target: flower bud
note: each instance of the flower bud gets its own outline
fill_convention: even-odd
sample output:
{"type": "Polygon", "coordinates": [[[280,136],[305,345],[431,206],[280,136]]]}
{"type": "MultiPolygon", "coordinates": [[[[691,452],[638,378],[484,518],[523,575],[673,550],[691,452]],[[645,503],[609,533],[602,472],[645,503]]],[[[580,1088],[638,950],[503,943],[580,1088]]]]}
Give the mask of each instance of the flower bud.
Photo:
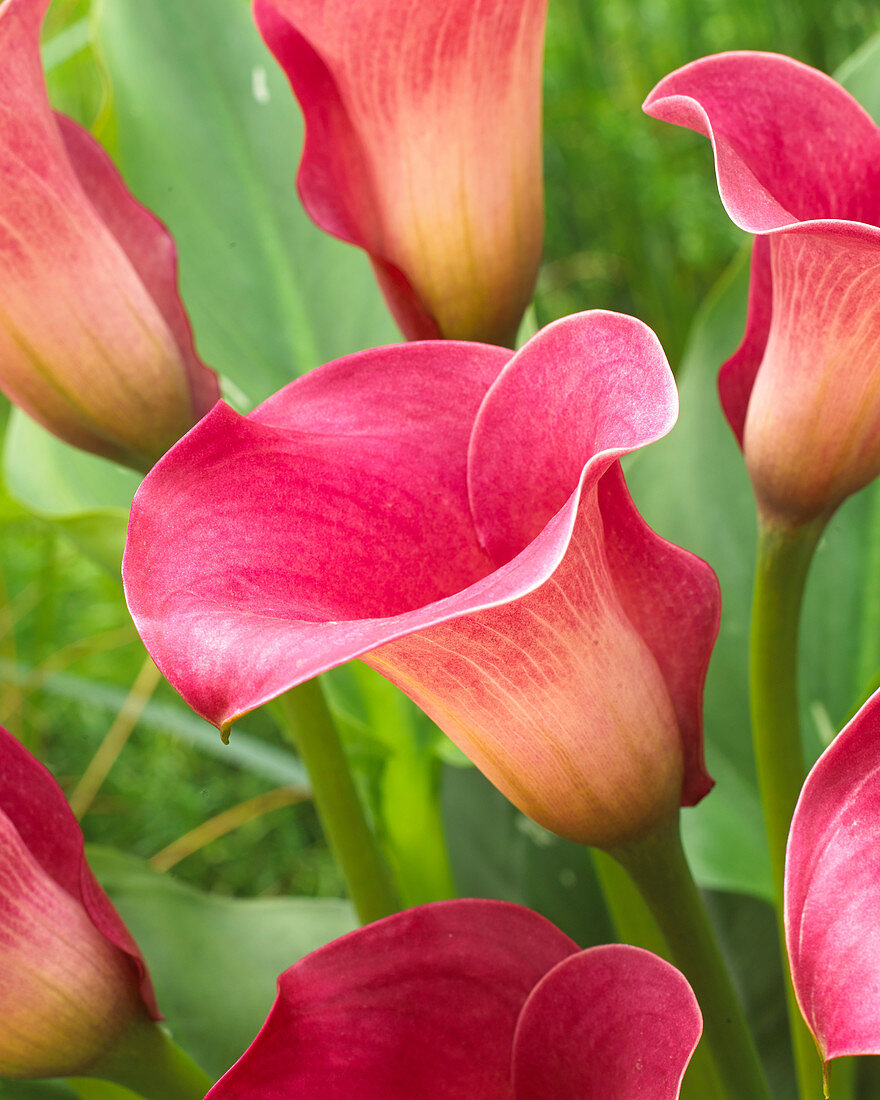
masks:
{"type": "Polygon", "coordinates": [[[655,117],[696,130],[712,140],[720,196],[733,222],[755,236],[747,324],[742,345],[720,370],[719,385],[723,409],[740,443],[762,515],[771,525],[794,526],[826,519],[844,499],[880,474],[880,386],[877,381],[880,335],[880,132],[866,111],[831,77],[781,55],[743,51],[703,58],[665,77],[646,99],[645,110],[655,117]]]}
{"type": "Polygon", "coordinates": [[[117,1043],[134,1021],[160,1017],[144,962],[132,938],[85,863],[82,834],[58,786],[47,771],[7,731],[0,729],[0,1077],[35,1078],[84,1074],[117,1043]]]}
{"type": "Polygon", "coordinates": [[[299,194],[311,218],[326,231],[367,250],[389,307],[409,339],[456,338],[511,345],[533,291],[544,236],[541,128],[541,80],[546,0],[446,0],[442,3],[399,0],[255,0],[255,15],[261,32],[288,77],[305,115],[306,140],[298,177],[299,194]]]}
{"type": "Polygon", "coordinates": [[[164,227],[130,195],[108,156],[91,136],[71,120],[52,111],[47,96],[39,52],[40,25],[49,0],[8,0],[0,6],[0,69],[3,73],[3,125],[0,131],[0,286],[0,387],[8,397],[58,437],[78,447],[140,469],[148,469],[219,397],[217,378],[196,356],[189,323],[178,295],[175,246],[164,227]]]}

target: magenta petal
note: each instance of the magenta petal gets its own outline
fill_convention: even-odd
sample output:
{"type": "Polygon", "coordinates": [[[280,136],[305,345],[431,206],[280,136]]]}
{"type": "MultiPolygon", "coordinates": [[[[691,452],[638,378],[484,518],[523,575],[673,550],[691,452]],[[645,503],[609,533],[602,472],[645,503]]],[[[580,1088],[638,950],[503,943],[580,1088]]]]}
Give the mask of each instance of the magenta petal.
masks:
{"type": "Polygon", "coordinates": [[[760,233],[807,219],[843,219],[875,223],[880,215],[880,136],[871,117],[842,87],[826,75],[786,56],[744,51],[710,56],[691,63],[662,79],[645,101],[644,110],[651,116],[698,131],[713,142],[720,195],[733,222],[749,232],[760,233]]]}
{"type": "Polygon", "coordinates": [[[367,250],[394,315],[408,338],[461,338],[511,343],[532,292],[542,245],[541,76],[546,0],[446,0],[441,4],[410,0],[255,0],[254,13],[261,33],[288,77],[305,115],[306,140],[297,183],[304,206],[320,227],[367,250]]]}
{"type": "Polygon", "coordinates": [[[807,778],[792,821],[787,850],[785,884],[786,940],[797,1001],[825,1060],[847,1055],[880,1054],[880,803],[880,693],[874,694],[822,755],[807,778]]]}
{"type": "MultiPolygon", "coordinates": [[[[595,468],[665,435],[677,419],[678,396],[661,347],[651,329],[630,317],[597,311],[587,314],[589,326],[568,318],[547,327],[529,344],[530,356],[518,355],[502,372],[482,406],[471,443],[469,477],[472,508],[481,537],[495,560],[506,561],[536,535],[550,516],[564,506],[586,465],[595,468]],[[541,416],[535,416],[530,394],[538,389],[542,397],[541,416]],[[517,438],[517,448],[510,448],[510,436],[517,438]]],[[[720,618],[720,593],[714,572],[705,562],[658,537],[640,518],[615,462],[597,484],[604,548],[617,598],[661,670],[677,716],[685,760],[682,804],[695,804],[711,789],[712,781],[705,769],[702,730],[702,689],[720,618]]]]}
{"type": "Polygon", "coordinates": [[[254,1043],[208,1095],[211,1100],[316,1100],[413,1100],[510,1100],[510,1053],[519,1012],[534,986],[559,962],[579,949],[570,939],[539,915],[506,902],[466,900],[437,903],[404,912],[357,930],[306,957],[279,977],[277,1001],[254,1043]]]}
{"type": "Polygon", "coordinates": [[[532,992],[521,1013],[513,1048],[514,1100],[544,1100],[548,1097],[606,1100],[675,1100],[679,1095],[682,1078],[702,1032],[702,1017],[695,997],[686,980],[674,967],[647,951],[623,945],[599,946],[568,957],[547,974],[532,992]]]}
{"type": "Polygon", "coordinates": [[[545,327],[514,356],[486,395],[475,424],[470,446],[468,480],[474,520],[482,542],[497,565],[509,561],[535,538],[553,515],[563,508],[582,480],[594,482],[614,460],[667,434],[678,417],[678,394],[662,348],[654,333],[641,322],[625,315],[598,310],[566,317],[545,327]]]}
{"type": "Polygon", "coordinates": [[[711,654],[720,626],[721,594],[716,574],[705,561],[658,536],[643,520],[629,494],[618,466],[607,473],[598,487],[609,565],[618,597],[628,617],[656,661],[666,685],[678,724],[684,767],[680,805],[688,806],[697,804],[715,785],[705,766],[703,731],[703,690],[711,654]]]}
{"type": "Polygon", "coordinates": [[[359,655],[406,691],[524,812],[559,834],[610,847],[645,833],[708,789],[700,746],[699,701],[718,616],[718,590],[709,567],[652,535],[636,514],[616,467],[617,457],[660,436],[674,421],[676,400],[668,366],[653,336],[637,321],[606,314],[582,314],[551,325],[514,355],[482,345],[428,343],[379,349],[328,365],[282,391],[246,419],[219,406],[149,474],[135,499],[123,571],[130,608],[145,642],[164,673],[198,711],[219,725],[332,666],[359,655]],[[493,553],[494,562],[480,545],[470,507],[493,553]],[[529,482],[528,462],[547,472],[529,482]],[[534,434],[531,421],[557,430],[534,434]]]}
{"type": "Polygon", "coordinates": [[[220,405],[157,466],[135,496],[123,570],[129,608],[156,662],[194,709],[219,726],[315,675],[445,614],[437,602],[490,572],[491,566],[477,542],[468,511],[465,464],[470,429],[481,399],[511,353],[491,347],[437,343],[394,346],[361,353],[315,371],[280,391],[246,419],[220,405]]]}
{"type": "Polygon", "coordinates": [[[30,855],[48,876],[75,901],[80,903],[99,932],[129,957],[138,977],[142,999],[147,1010],[154,1019],[161,1019],[148,971],[140,951],[117,912],[95,879],[85,859],[82,832],[63,794],[51,774],[10,734],[0,727],[0,814],[10,821],[30,855]]]}

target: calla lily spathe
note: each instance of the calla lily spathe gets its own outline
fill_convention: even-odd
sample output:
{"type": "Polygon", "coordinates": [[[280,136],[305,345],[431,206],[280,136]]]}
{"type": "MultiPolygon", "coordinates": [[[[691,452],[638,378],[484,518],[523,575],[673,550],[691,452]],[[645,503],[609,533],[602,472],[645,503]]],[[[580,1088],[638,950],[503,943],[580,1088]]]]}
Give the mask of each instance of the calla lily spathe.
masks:
{"type": "Polygon", "coordinates": [[[537,913],[505,902],[467,899],[421,906],[366,926],[310,954],[279,977],[277,1002],[250,1048],[208,1094],[207,1100],[406,1100],[448,1100],[453,1097],[487,1100],[543,1100],[550,1097],[596,1100],[675,1100],[703,1025],[691,987],[674,967],[644,950],[616,944],[583,950],[537,913]]]}
{"type": "Polygon", "coordinates": [[[138,468],[147,468],[212,406],[220,394],[216,377],[196,356],[189,324],[178,294],[175,247],[165,228],[129,194],[107,154],[85,130],[49,106],[39,51],[40,26],[50,0],[4,0],[0,5],[0,67],[3,73],[0,120],[0,389],[13,401],[65,442],[138,468]]]}
{"type": "Polygon", "coordinates": [[[95,879],[85,859],[81,831],[61,791],[47,770],[10,734],[0,728],[0,1077],[37,1078],[85,1074],[117,1044],[132,1023],[161,1018],[144,961],[128,930],[95,879]]]}
{"type": "Polygon", "coordinates": [[[404,334],[411,340],[440,337],[512,344],[534,287],[543,241],[543,188],[541,134],[541,80],[546,0],[445,0],[444,4],[409,0],[256,0],[254,10],[259,29],[290,81],[305,115],[306,140],[298,177],[298,189],[307,212],[322,229],[367,250],[386,299],[404,334]]]}
{"type": "Polygon", "coordinates": [[[245,418],[220,403],[146,478],[134,500],[123,569],[127,598],[136,626],[159,667],[194,709],[219,727],[329,668],[359,656],[407,692],[522,811],[559,835],[610,848],[644,836],[707,793],[712,784],[702,760],[701,690],[720,615],[717,580],[707,564],[660,538],[645,525],[626,490],[618,459],[667,433],[677,416],[677,392],[662,350],[647,326],[622,315],[593,311],[550,324],[516,353],[485,345],[433,341],[375,349],[331,363],[292,383],[245,418]]]}
{"type": "Polygon", "coordinates": [[[833,79],[790,58],[768,53],[735,52],[700,59],[665,77],[646,99],[645,110],[652,116],[696,130],[710,138],[714,151],[719,190],[726,210],[737,225],[755,235],[747,326],[742,346],[722,368],[719,384],[724,411],[742,446],[761,512],[773,524],[796,525],[826,518],[846,498],[880,473],[880,135],[867,112],[833,79]]]}

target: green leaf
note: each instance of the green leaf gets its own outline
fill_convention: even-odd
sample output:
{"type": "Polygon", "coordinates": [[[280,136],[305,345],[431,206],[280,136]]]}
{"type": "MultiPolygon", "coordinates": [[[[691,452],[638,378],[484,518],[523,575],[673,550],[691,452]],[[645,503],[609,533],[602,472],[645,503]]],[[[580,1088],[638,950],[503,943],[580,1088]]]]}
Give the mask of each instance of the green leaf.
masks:
{"type": "Polygon", "coordinates": [[[106,97],[101,78],[92,50],[92,37],[88,19],[90,0],[54,0],[44,20],[42,34],[42,50],[43,68],[51,101],[54,107],[89,128],[100,113],[106,97]]]}
{"type": "Polygon", "coordinates": [[[70,1086],[61,1081],[32,1082],[26,1081],[14,1081],[0,1080],[0,1100],[76,1100],[77,1094],[70,1086]]]}
{"type": "Polygon", "coordinates": [[[70,1086],[82,1100],[143,1100],[138,1094],[123,1086],[103,1080],[92,1078],[71,1078],[68,1082],[70,1086]]]}
{"type": "Polygon", "coordinates": [[[112,84],[112,128],[100,134],[136,195],[167,223],[179,246],[183,292],[203,357],[254,403],[317,364],[350,352],[399,339],[363,253],[320,232],[303,213],[295,189],[295,175],[302,139],[302,121],[288,84],[256,32],[248,5],[238,0],[113,0],[96,6],[96,40],[112,84]]]}
{"type": "Polygon", "coordinates": [[[772,1097],[776,1100],[796,1100],[793,1065],[791,1058],[778,934],[773,909],[761,900],[724,893],[707,892],[706,902],[722,951],[730,969],[766,1071],[772,1097]]]}
{"type": "Polygon", "coordinates": [[[241,899],[206,894],[149,870],[139,860],[105,849],[89,850],[89,862],[136,939],[148,963],[159,1001],[175,1041],[209,1072],[219,1077],[243,1052],[257,1033],[273,1003],[277,976],[304,955],[358,926],[349,904],[338,899],[292,898],[241,899]]]}
{"type": "Polygon", "coordinates": [[[46,522],[74,542],[82,552],[118,579],[131,500],[140,480],[140,476],[131,471],[63,443],[17,408],[12,408],[3,446],[3,478],[8,494],[31,514],[46,522]]]}
{"type": "Polygon", "coordinates": [[[91,35],[88,18],[81,17],[48,40],[42,47],[42,55],[44,72],[47,76],[54,70],[90,48],[91,42],[91,35]]]}
{"type": "Polygon", "coordinates": [[[61,1080],[43,1081],[12,1081],[0,1080],[0,1100],[74,1100],[78,1097],[82,1100],[139,1100],[136,1094],[126,1088],[100,1080],[81,1078],[65,1082],[61,1080]]]}
{"type": "Polygon", "coordinates": [[[443,808],[453,872],[461,895],[497,898],[528,906],[543,914],[583,947],[613,941],[615,937],[593,868],[589,849],[556,837],[525,817],[474,768],[446,767],[443,782],[443,808]]]}
{"type": "Polygon", "coordinates": [[[875,120],[880,119],[880,32],[870,38],[849,58],[840,67],[834,76],[862,104],[875,120]]]}
{"type": "Polygon", "coordinates": [[[106,510],[127,513],[141,477],[131,471],[63,443],[17,408],[13,408],[7,429],[3,459],[4,480],[11,494],[34,512],[55,517],[64,517],[106,510]]]}

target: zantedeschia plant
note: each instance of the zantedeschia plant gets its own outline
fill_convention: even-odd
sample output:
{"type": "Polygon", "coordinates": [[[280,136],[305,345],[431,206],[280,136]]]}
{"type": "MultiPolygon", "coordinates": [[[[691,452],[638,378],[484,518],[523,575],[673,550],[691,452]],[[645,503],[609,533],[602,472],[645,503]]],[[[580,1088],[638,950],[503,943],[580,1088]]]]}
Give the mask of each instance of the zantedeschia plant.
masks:
{"type": "Polygon", "coordinates": [[[127,599],[138,630],[160,668],[195,710],[219,727],[327,669],[359,656],[408,693],[519,808],[557,834],[612,849],[651,833],[711,789],[702,754],[701,692],[720,612],[717,581],[707,564],[659,538],[644,524],[629,496],[617,460],[667,433],[677,416],[677,393],[662,350],[650,329],[623,315],[597,312],[570,317],[545,328],[515,354],[489,346],[447,342],[392,346],[338,360],[286,387],[245,418],[221,404],[152,471],[135,497],[124,566],[127,599]]]}
{"type": "Polygon", "coordinates": [[[264,38],[288,76],[305,115],[306,141],[298,178],[299,194],[308,213],[324,230],[367,250],[393,315],[407,337],[480,340],[511,345],[533,290],[543,241],[543,190],[541,133],[541,82],[546,0],[447,0],[443,3],[400,0],[254,0],[255,15],[264,38]]]}
{"type": "Polygon", "coordinates": [[[736,52],[700,59],[665,77],[645,100],[645,110],[652,116],[696,130],[712,140],[721,200],[734,223],[757,236],[753,253],[748,321],[742,346],[722,369],[719,384],[724,411],[741,444],[760,508],[769,521],[789,526],[827,517],[844,499],[880,474],[880,388],[876,383],[880,333],[880,136],[869,114],[833,79],[788,57],[764,53],[736,52]]]}
{"type": "Polygon", "coordinates": [[[197,357],[189,324],[177,290],[175,247],[165,228],[129,194],[110,159],[88,132],[50,107],[43,76],[39,48],[40,27],[50,0],[6,0],[0,7],[0,68],[3,74],[0,126],[0,387],[7,396],[60,438],[86,450],[146,470],[220,397],[216,376],[197,357]]]}
{"type": "Polygon", "coordinates": [[[91,872],[83,854],[83,835],[58,785],[44,767],[13,736],[0,727],[0,1077],[46,1077],[87,1073],[118,1045],[130,1028],[142,1019],[160,1019],[150,979],[139,949],[91,872]]]}
{"type": "MultiPolygon", "coordinates": [[[[285,351],[328,346],[297,292],[316,251],[345,255],[288,205],[288,166],[259,179],[294,107],[267,79],[265,42],[288,77],[306,120],[298,192],[318,227],[365,250],[408,343],[362,351],[319,367],[244,415],[218,401],[218,378],[199,361],[178,289],[174,245],[92,137],[49,105],[39,38],[49,0],[0,0],[0,389],[63,440],[148,472],[133,503],[122,573],[131,615],[155,662],[194,709],[222,730],[263,703],[300,759],[251,747],[240,757],[298,784],[249,801],[164,848],[174,859],[246,816],[310,797],[356,914],[366,926],[328,945],[321,900],[269,903],[312,924],[266,935],[261,903],[232,928],[238,966],[193,975],[172,973],[213,930],[197,923],[202,902],[172,886],[159,934],[134,907],[156,878],[128,861],[109,889],[141,938],[172,1022],[216,1071],[210,1080],[163,1028],[143,956],[85,861],[82,833],[57,784],[13,736],[0,729],[0,1078],[99,1077],[156,1100],[676,1100],[771,1100],[771,1086],[734,979],[680,841],[679,815],[713,788],[703,757],[702,689],[720,620],[719,585],[710,566],[648,528],[626,488],[624,461],[673,429],[678,392],[658,339],[637,319],[598,310],[556,320],[511,352],[534,286],[542,241],[541,76],[546,0],[253,0],[259,38],[243,0],[107,0],[44,52],[54,87],[91,34],[113,87],[103,114],[135,193],[152,194],[187,244],[188,279],[203,278],[202,303],[254,279],[250,307],[291,323],[260,352],[283,378],[285,351]],[[605,848],[636,883],[649,915],[602,853],[583,881],[587,857],[511,812],[512,854],[438,796],[446,744],[394,688],[412,698],[520,811],[562,838],[605,848]],[[455,897],[461,871],[499,895],[522,897],[599,943],[617,934],[672,958],[621,944],[582,949],[542,915],[505,901],[445,900],[400,912],[400,901],[455,897]],[[202,222],[231,256],[245,226],[256,244],[226,283],[197,254],[202,222]],[[184,132],[196,159],[236,166],[192,184],[169,156],[154,166],[148,139],[179,149],[184,132]],[[252,1046],[240,1053],[270,1004],[250,997],[302,953],[324,943],[280,975],[276,1002],[252,1046]],[[371,667],[335,678],[331,709],[316,678],[353,658],[371,667]],[[287,264],[281,240],[302,235],[303,251],[287,264]],[[162,65],[134,64],[146,38],[162,65]],[[202,65],[201,32],[223,66],[202,65]],[[246,181],[248,217],[235,217],[240,182],[246,181]],[[191,101],[199,113],[196,129],[179,125],[191,101]],[[188,951],[161,953],[178,936],[188,951]]],[[[645,110],[711,138],[722,201],[737,225],[755,235],[746,337],[720,374],[721,397],[756,490],[759,538],[750,657],[752,728],[775,898],[789,957],[788,1006],[798,1100],[817,1100],[834,1058],[880,1052],[880,694],[870,700],[807,775],[798,722],[797,642],[802,591],[816,542],[837,505],[880,473],[880,135],[869,115],[831,78],[780,55],[735,52],[695,61],[660,81],[645,110]]],[[[155,670],[148,660],[79,794],[128,732],[155,670]]],[[[65,530],[106,555],[118,515],[65,514],[65,530]]],[[[734,871],[719,858],[709,813],[697,822],[704,885],[729,886],[734,871]]],[[[861,683],[877,671],[876,622],[848,617],[861,683]]],[[[670,483],[700,524],[721,518],[680,466],[670,483]]],[[[3,680],[32,661],[5,641],[22,604],[0,610],[3,680]]],[[[35,462],[33,473],[90,502],[91,488],[35,462]]],[[[361,305],[340,261],[339,294],[323,314],[361,305]]],[[[833,1100],[870,1100],[842,1075],[833,1100]]],[[[783,1082],[789,1051],[775,1048],[767,1068],[783,1082]]],[[[717,771],[735,782],[741,753],[734,746],[717,771]]],[[[721,670],[731,697],[742,669],[728,662],[721,670]]],[[[2,501],[2,537],[20,505],[2,501]]],[[[35,684],[56,666],[34,659],[35,684]]],[[[108,1090],[73,1081],[84,1097],[108,1090]]],[[[329,901],[347,929],[349,907],[329,901]]]]}
{"type": "Polygon", "coordinates": [[[537,913],[502,901],[463,900],[430,904],[376,922],[312,953],[279,977],[276,1003],[252,1046],[208,1094],[209,1100],[398,1100],[479,1097],[483,1100],[541,1100],[549,1096],[582,1100],[674,1100],[701,1031],[701,1015],[690,987],[674,967],[648,952],[619,944],[583,950],[537,913]]]}

